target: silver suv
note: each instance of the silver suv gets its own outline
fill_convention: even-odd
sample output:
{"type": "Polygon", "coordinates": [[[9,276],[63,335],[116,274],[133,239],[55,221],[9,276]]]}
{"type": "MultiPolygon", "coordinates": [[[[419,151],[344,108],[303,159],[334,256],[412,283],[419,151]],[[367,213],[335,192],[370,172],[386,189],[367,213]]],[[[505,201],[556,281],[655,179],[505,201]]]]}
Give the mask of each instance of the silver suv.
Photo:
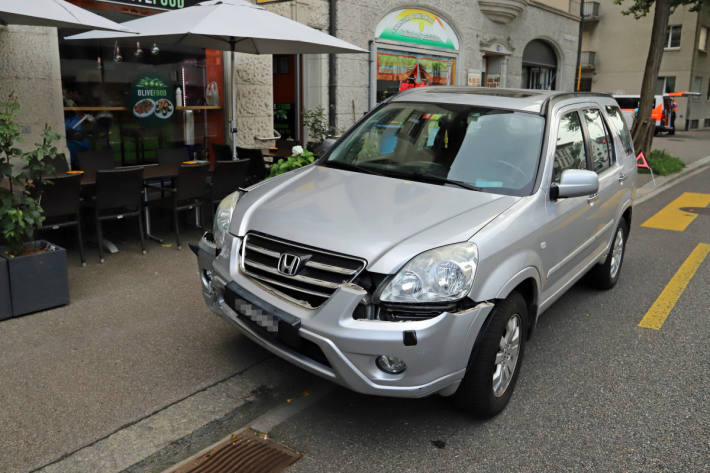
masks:
{"type": "Polygon", "coordinates": [[[540,315],[582,276],[601,289],[611,288],[618,280],[631,220],[636,171],[632,140],[616,101],[607,95],[520,90],[431,87],[405,92],[380,105],[351,129],[315,164],[272,178],[228,196],[218,206],[213,231],[192,247],[198,256],[204,299],[210,308],[264,348],[304,369],[362,393],[399,397],[452,396],[459,405],[480,417],[492,417],[507,405],[520,370],[525,344],[540,315]]]}

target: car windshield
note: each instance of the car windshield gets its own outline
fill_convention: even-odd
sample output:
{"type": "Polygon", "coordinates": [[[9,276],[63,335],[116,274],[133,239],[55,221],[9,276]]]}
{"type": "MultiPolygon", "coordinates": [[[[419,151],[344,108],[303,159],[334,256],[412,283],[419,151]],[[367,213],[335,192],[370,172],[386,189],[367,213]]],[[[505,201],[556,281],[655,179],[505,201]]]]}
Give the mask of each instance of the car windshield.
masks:
{"type": "Polygon", "coordinates": [[[416,103],[389,103],[365,120],[334,149],[320,165],[446,185],[453,185],[486,192],[514,195],[527,195],[533,190],[539,160],[544,129],[544,118],[536,114],[454,104],[416,103]]]}

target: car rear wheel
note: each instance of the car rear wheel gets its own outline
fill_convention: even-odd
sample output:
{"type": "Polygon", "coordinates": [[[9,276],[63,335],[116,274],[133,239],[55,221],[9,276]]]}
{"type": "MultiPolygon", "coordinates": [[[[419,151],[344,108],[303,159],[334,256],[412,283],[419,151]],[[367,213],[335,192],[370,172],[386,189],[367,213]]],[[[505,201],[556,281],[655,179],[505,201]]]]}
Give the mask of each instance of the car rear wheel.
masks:
{"type": "Polygon", "coordinates": [[[498,303],[491,314],[487,324],[471,354],[465,375],[454,397],[456,404],[461,408],[480,418],[490,418],[502,411],[510,400],[522,364],[527,325],[527,305],[522,295],[514,291],[508,298],[498,303]]]}
{"type": "Polygon", "coordinates": [[[596,265],[588,274],[587,279],[593,286],[603,290],[610,289],[615,286],[618,280],[625,252],[625,248],[628,231],[628,225],[625,219],[622,218],[615,232],[613,241],[609,252],[606,259],[603,263],[596,265]]]}

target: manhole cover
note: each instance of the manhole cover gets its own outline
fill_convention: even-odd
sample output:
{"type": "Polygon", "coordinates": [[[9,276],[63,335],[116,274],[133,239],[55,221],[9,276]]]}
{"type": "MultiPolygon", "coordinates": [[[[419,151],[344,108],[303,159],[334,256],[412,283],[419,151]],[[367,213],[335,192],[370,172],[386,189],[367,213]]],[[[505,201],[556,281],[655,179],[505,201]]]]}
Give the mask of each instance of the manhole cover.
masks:
{"type": "Polygon", "coordinates": [[[263,437],[252,429],[219,442],[215,447],[171,471],[171,473],[276,473],[280,472],[301,458],[300,454],[263,437]]]}
{"type": "Polygon", "coordinates": [[[699,215],[710,215],[710,208],[696,207],[683,207],[685,208],[680,208],[680,210],[685,212],[692,213],[699,215]]]}

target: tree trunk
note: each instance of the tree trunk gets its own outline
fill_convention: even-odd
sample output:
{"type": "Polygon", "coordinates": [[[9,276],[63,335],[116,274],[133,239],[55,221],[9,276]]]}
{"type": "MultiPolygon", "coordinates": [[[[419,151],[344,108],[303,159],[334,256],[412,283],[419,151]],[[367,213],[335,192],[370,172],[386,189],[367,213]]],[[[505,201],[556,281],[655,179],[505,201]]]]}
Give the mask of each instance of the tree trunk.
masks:
{"type": "Polygon", "coordinates": [[[642,152],[646,154],[650,152],[655,129],[655,120],[651,120],[651,113],[653,108],[655,88],[664,48],[665,37],[670,14],[671,0],[656,0],[655,5],[651,39],[642,83],[638,113],[632,129],[632,136],[636,153],[642,152]]]}

